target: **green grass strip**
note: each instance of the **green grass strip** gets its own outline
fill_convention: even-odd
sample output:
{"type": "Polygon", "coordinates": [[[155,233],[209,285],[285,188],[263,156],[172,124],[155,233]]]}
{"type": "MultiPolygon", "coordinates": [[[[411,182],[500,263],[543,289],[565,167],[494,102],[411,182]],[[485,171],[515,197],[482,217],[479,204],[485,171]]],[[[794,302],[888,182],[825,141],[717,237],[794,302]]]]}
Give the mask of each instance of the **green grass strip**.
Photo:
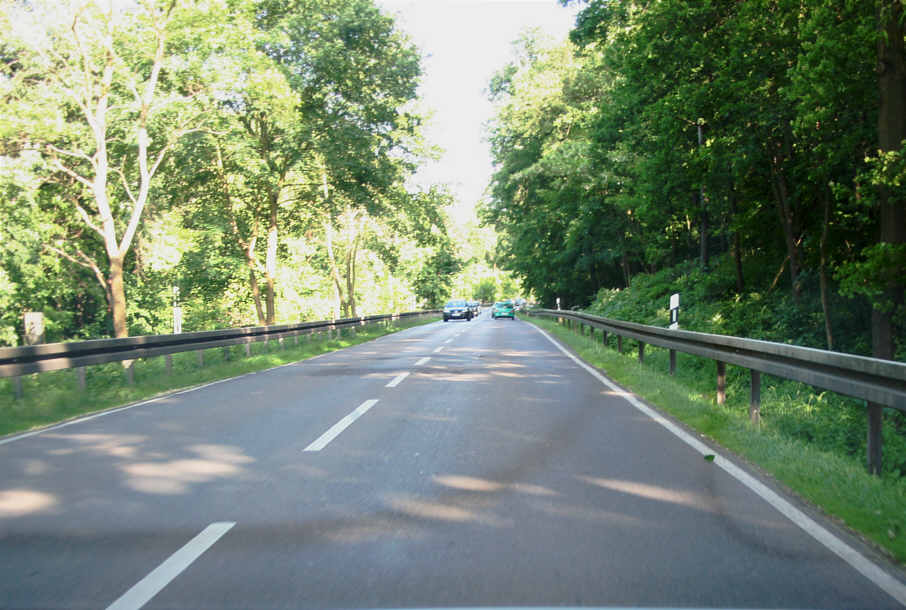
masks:
{"type": "MultiPolygon", "coordinates": [[[[593,339],[571,331],[552,320],[522,317],[528,321],[546,330],[575,351],[583,360],[604,371],[612,379],[656,407],[745,459],[787,486],[791,490],[858,534],[901,565],[906,563],[906,480],[902,477],[869,475],[863,463],[853,457],[819,450],[803,441],[779,434],[764,417],[760,428],[750,424],[746,408],[720,406],[666,371],[638,362],[637,352],[620,354],[616,350],[602,345],[600,332],[593,339]]],[[[617,340],[610,338],[611,346],[617,340]]]]}
{"type": "Polygon", "coordinates": [[[204,350],[203,363],[199,361],[198,352],[185,352],[172,355],[172,368],[168,373],[163,356],[135,361],[133,370],[134,384],[128,384],[122,364],[112,363],[85,367],[86,389],[80,390],[77,370],[69,369],[28,375],[21,378],[23,397],[16,400],[13,379],[0,379],[0,436],[26,431],[207,383],[308,359],[317,355],[362,343],[404,329],[436,321],[439,317],[434,316],[419,320],[400,320],[390,326],[371,324],[356,328],[355,333],[346,329],[330,338],[326,332],[310,335],[299,335],[297,344],[291,337],[283,340],[282,345],[277,341],[250,343],[250,355],[246,357],[244,344],[204,350]]]}

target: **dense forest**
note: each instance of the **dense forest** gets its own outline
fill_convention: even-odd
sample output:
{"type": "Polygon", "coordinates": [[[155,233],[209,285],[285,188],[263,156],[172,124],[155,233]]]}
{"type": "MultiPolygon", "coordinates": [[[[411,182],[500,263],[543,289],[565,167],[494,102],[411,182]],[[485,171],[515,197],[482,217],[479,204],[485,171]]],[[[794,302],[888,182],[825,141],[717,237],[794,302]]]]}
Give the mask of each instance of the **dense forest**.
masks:
{"type": "Polygon", "coordinates": [[[0,346],[21,344],[23,312],[44,311],[47,341],[172,332],[172,306],[183,308],[183,330],[335,318],[435,306],[452,293],[489,298],[515,287],[510,276],[493,265],[493,229],[454,225],[445,213],[453,198],[443,187],[415,188],[409,179],[419,164],[434,153],[421,134],[424,113],[417,98],[421,58],[407,37],[369,0],[201,0],[194,2],[147,0],[125,3],[3,0],[0,4],[0,264],[0,346]]]}
{"type": "Polygon", "coordinates": [[[584,3],[569,41],[555,46],[530,33],[518,42],[515,60],[497,73],[488,90],[498,109],[488,132],[497,169],[482,217],[500,232],[499,257],[544,304],[582,307],[646,321],[666,320],[667,295],[682,291],[687,327],[891,357],[906,355],[895,339],[903,336],[906,265],[906,163],[906,62],[903,5],[897,0],[722,0],[684,1],[592,0],[584,3]]]}

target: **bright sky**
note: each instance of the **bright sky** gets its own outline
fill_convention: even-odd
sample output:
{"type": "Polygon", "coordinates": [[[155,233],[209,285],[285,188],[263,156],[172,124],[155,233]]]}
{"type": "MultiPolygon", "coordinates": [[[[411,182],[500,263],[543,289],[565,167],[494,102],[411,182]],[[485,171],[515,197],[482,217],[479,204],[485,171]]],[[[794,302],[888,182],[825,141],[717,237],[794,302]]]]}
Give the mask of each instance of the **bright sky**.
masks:
{"type": "Polygon", "coordinates": [[[481,199],[492,172],[489,148],[484,139],[483,126],[494,114],[486,90],[491,76],[512,59],[512,42],[527,28],[538,27],[557,40],[564,39],[573,25],[579,6],[562,7],[557,0],[375,0],[385,11],[396,16],[399,27],[409,34],[424,56],[421,94],[426,110],[435,114],[424,132],[430,143],[446,151],[440,161],[425,166],[416,177],[416,183],[422,185],[447,184],[457,197],[456,216],[469,216],[476,203],[481,199]]]}

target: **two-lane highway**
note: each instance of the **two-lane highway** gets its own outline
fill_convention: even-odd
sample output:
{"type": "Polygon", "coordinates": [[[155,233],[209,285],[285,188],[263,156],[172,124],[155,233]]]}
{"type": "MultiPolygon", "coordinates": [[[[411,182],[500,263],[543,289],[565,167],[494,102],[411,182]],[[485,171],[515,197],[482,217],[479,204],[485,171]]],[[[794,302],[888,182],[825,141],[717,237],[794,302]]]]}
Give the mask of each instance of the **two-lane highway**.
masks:
{"type": "Polygon", "coordinates": [[[231,608],[506,606],[759,607],[898,608],[896,585],[853,567],[718,464],[711,461],[575,362],[538,330],[522,321],[492,320],[484,313],[478,320],[428,324],[306,361],[222,382],[0,444],[0,607],[231,608]]]}

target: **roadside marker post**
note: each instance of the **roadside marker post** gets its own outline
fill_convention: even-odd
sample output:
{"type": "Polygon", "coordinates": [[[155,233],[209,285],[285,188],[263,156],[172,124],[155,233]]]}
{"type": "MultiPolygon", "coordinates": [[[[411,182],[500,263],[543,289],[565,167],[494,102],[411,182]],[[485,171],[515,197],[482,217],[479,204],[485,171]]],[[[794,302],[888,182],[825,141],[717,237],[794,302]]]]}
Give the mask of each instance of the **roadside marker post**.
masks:
{"type": "Polygon", "coordinates": [[[680,296],[678,292],[670,296],[670,323],[669,327],[671,330],[675,330],[679,328],[678,315],[680,304],[680,296]]]}

